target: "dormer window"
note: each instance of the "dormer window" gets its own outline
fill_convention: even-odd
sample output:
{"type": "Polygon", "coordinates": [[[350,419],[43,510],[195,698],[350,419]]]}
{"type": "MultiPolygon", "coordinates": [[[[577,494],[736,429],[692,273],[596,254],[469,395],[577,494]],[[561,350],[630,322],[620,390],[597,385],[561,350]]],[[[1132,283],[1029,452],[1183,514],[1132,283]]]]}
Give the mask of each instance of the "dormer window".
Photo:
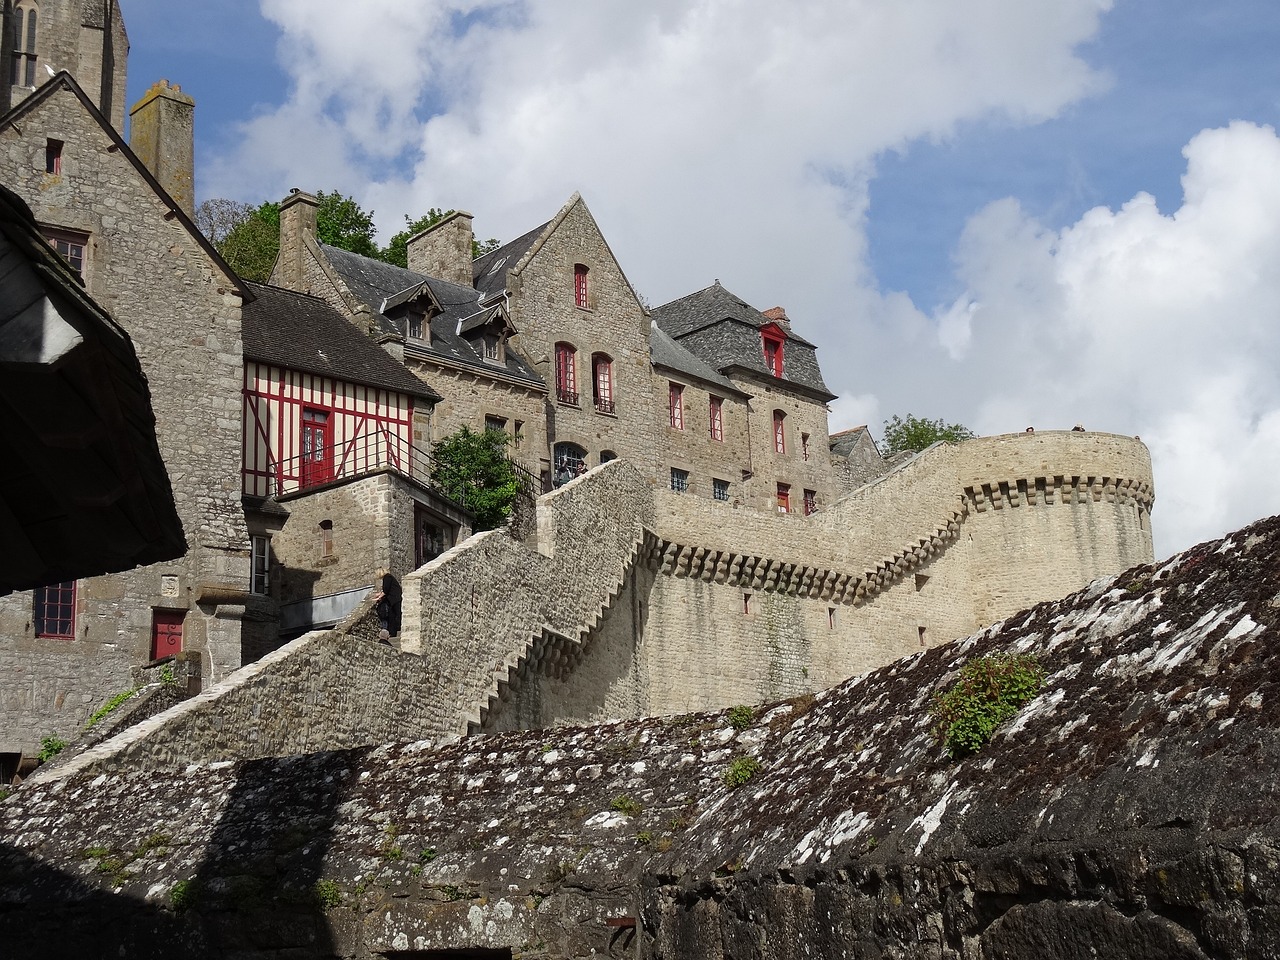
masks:
{"type": "Polygon", "coordinates": [[[579,308],[588,309],[588,267],[582,264],[576,264],[574,268],[574,285],[575,305],[579,308]]]}
{"type": "Polygon", "coordinates": [[[770,375],[779,378],[783,377],[784,361],[784,354],[783,345],[786,337],[776,326],[772,325],[761,330],[763,350],[766,369],[770,375]]]}

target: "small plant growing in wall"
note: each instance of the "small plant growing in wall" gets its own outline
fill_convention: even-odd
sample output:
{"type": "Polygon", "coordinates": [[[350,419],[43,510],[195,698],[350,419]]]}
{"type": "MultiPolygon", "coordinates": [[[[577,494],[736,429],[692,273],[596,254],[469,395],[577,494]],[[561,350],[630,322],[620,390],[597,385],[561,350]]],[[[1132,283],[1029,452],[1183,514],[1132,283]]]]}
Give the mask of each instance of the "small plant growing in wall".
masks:
{"type": "Polygon", "coordinates": [[[724,783],[733,790],[747,783],[762,769],[762,764],[756,758],[749,756],[734,757],[724,775],[724,783]]]}
{"type": "Polygon", "coordinates": [[[88,718],[85,725],[86,729],[91,728],[134,696],[137,690],[131,689],[126,691],[122,691],[112,696],[88,718]]]}
{"type": "Polygon", "coordinates": [[[50,761],[66,748],[68,745],[67,741],[55,735],[49,735],[41,738],[41,748],[38,754],[38,760],[42,763],[50,761]]]}
{"type": "Polygon", "coordinates": [[[614,797],[611,803],[611,809],[627,816],[636,816],[641,812],[642,806],[638,801],[626,794],[621,794],[614,797]]]}
{"type": "Polygon", "coordinates": [[[341,890],[336,881],[322,879],[315,882],[312,892],[317,903],[324,909],[330,909],[339,905],[342,899],[341,890]]]}
{"type": "Polygon", "coordinates": [[[1034,657],[1020,654],[996,653],[972,659],[964,664],[955,683],[946,690],[935,694],[930,710],[935,732],[953,759],[974,753],[990,740],[996,728],[1016,714],[1019,708],[1037,695],[1043,683],[1044,671],[1034,657]]]}
{"type": "Polygon", "coordinates": [[[726,716],[729,723],[735,730],[742,731],[748,729],[753,723],[755,718],[754,713],[751,707],[744,705],[738,705],[729,709],[726,716]]]}
{"type": "Polygon", "coordinates": [[[199,885],[197,879],[186,879],[176,882],[170,891],[169,896],[170,905],[177,912],[182,912],[193,907],[199,898],[199,885]]]}

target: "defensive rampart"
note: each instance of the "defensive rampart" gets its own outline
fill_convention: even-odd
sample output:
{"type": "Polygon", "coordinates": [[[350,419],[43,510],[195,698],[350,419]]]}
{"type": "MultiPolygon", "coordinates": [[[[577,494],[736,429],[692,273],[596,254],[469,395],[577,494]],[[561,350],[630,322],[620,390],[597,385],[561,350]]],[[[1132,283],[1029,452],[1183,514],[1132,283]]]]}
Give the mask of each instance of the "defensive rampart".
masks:
{"type": "Polygon", "coordinates": [[[1148,517],[1152,496],[1147,450],[1136,440],[1093,433],[988,438],[956,446],[938,446],[809,519],[739,510],[711,501],[651,490],[638,472],[620,460],[598,468],[538,501],[535,534],[522,544],[503,531],[481,533],[404,578],[404,611],[400,650],[376,643],[367,603],[339,630],[302,637],[205,694],[72,761],[110,768],[123,762],[170,766],[188,761],[272,756],[396,740],[690,711],[771,700],[817,690],[966,632],[1152,558],[1148,517]]]}

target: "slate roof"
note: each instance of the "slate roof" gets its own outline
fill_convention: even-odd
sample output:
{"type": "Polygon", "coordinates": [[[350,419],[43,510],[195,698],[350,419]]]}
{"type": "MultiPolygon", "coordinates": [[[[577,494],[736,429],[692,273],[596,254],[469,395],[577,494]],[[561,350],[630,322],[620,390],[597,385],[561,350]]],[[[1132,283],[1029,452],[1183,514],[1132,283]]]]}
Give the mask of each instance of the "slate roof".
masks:
{"type": "Polygon", "coordinates": [[[482,297],[486,300],[505,291],[507,271],[519,263],[550,224],[548,221],[516,239],[473,261],[473,274],[475,287],[482,297]]]}
{"type": "Polygon", "coordinates": [[[745,395],[741,390],[709,364],[695,356],[655,325],[651,329],[650,341],[651,359],[654,365],[664,367],[694,378],[713,384],[727,392],[739,395],[745,395]]]}
{"type": "MultiPolygon", "coordinates": [[[[765,365],[759,330],[774,321],[724,288],[718,283],[652,310],[651,315],[655,325],[696,356],[723,372],[733,368],[745,369],[766,379],[772,379],[765,365]]],[[[789,330],[789,325],[780,325],[788,332],[784,353],[782,382],[791,384],[829,400],[835,398],[824,382],[817,362],[815,345],[789,330]]]]}
{"type": "Polygon", "coordinates": [[[390,390],[437,401],[441,396],[358,329],[338,311],[320,298],[264,284],[250,283],[256,299],[243,307],[243,348],[246,359],[262,361],[300,371],[390,390]]]}
{"type": "Polygon", "coordinates": [[[430,320],[431,345],[410,340],[406,341],[406,353],[426,357],[437,356],[461,364],[527,381],[537,389],[545,389],[545,383],[530,364],[508,343],[505,350],[505,364],[500,366],[485,361],[459,333],[489,322],[492,308],[480,307],[481,294],[475,289],[424,275],[398,266],[369,258],[332,246],[319,244],[329,262],[355,296],[373,310],[384,333],[403,336],[403,329],[381,312],[385,304],[388,308],[412,298],[424,284],[444,312],[430,320]]]}

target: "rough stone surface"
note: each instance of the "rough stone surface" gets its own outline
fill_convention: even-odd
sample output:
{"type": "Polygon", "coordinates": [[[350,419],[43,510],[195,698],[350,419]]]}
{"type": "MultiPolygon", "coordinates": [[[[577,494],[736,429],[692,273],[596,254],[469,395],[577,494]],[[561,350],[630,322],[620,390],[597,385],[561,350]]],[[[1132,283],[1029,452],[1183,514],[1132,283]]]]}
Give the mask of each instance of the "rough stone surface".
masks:
{"type": "Polygon", "coordinates": [[[472,738],[442,745],[420,742],[147,772],[77,773],[26,783],[0,805],[0,932],[10,956],[302,956],[367,957],[418,950],[499,949],[526,957],[636,956],[696,960],[880,957],[992,960],[1274,957],[1280,950],[1275,764],[1280,758],[1280,721],[1272,653],[1280,620],[1280,519],[1271,519],[1156,566],[1140,567],[971,636],[753,715],[708,714],[472,738]],[[976,756],[948,759],[931,731],[928,703],[968,659],[995,650],[1036,655],[1048,675],[1039,694],[976,756]],[[724,777],[742,756],[760,764],[755,774],[735,788],[724,777]]]}

